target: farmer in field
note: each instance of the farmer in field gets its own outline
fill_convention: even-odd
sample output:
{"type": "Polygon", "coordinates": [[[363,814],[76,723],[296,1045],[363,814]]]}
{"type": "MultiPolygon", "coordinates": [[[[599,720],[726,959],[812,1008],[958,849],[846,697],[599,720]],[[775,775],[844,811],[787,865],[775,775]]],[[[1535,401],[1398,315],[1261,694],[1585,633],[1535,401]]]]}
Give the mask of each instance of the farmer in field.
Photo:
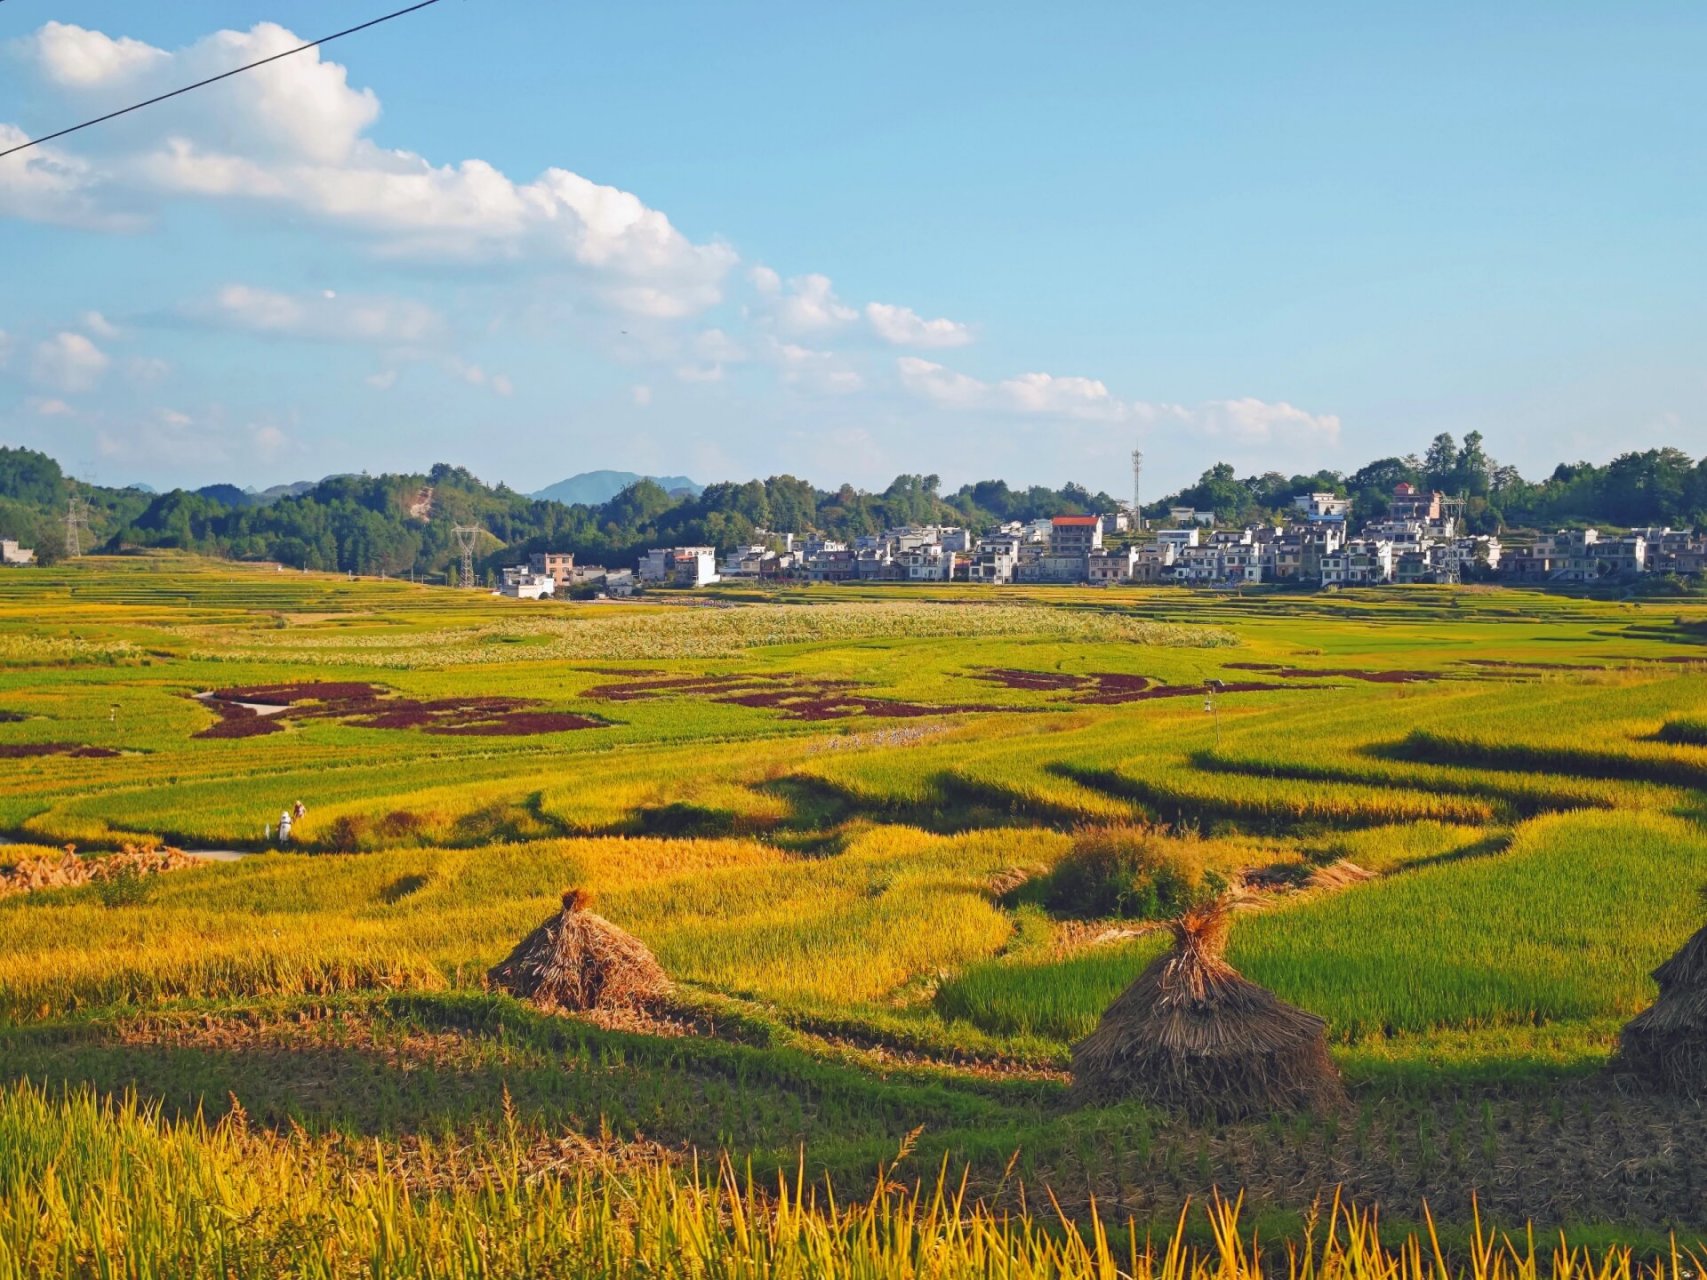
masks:
{"type": "Polygon", "coordinates": [[[287,844],[290,839],[292,820],[290,810],[281,811],[278,827],[278,838],[281,845],[287,844]]]}
{"type": "Polygon", "coordinates": [[[295,821],[300,822],[306,812],[305,806],[299,798],[293,806],[293,817],[295,821]]]}

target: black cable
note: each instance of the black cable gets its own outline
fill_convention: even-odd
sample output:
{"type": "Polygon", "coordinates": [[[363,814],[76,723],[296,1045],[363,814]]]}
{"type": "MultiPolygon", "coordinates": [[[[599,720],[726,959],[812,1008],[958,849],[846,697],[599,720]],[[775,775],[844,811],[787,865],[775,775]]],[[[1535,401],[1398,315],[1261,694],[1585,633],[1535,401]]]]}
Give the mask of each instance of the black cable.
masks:
{"type": "Polygon", "coordinates": [[[0,152],[1,158],[166,100],[255,68],[310,49],[436,4],[440,0],[419,0],[419,2],[344,30],[219,74],[38,138],[33,139],[0,152]]]}

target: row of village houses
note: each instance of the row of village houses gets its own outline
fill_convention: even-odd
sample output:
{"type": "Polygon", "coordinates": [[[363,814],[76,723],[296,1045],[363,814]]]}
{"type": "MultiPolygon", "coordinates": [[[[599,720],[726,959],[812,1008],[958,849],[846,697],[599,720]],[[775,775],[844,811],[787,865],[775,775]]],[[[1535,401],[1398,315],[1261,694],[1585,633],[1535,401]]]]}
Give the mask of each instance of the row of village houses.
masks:
{"type": "Polygon", "coordinates": [[[1529,583],[1591,583],[1662,572],[1687,576],[1707,573],[1707,535],[1661,528],[1604,536],[1593,528],[1569,530],[1506,544],[1497,536],[1464,533],[1452,501],[1400,484],[1390,500],[1388,514],[1352,537],[1348,531],[1349,501],[1327,493],[1299,498],[1287,524],[1216,530],[1212,513],[1175,508],[1169,526],[1109,545],[1106,538],[1131,531],[1129,514],[1073,515],[1006,524],[981,537],[959,526],[897,528],[846,542],[785,534],[719,558],[711,547],[673,547],[648,550],[634,572],[576,565],[568,554],[548,554],[504,573],[503,592],[535,596],[586,585],[620,596],[647,585],[697,587],[721,580],[783,579],[809,582],[1156,583],[1214,586],[1278,583],[1344,586],[1496,580],[1529,583]]]}

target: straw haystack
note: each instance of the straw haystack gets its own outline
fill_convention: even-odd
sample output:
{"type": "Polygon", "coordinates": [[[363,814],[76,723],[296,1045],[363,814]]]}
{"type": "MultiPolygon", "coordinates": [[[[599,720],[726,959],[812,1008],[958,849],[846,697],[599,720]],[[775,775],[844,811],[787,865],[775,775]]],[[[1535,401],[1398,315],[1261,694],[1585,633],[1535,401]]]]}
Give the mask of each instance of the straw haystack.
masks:
{"type": "Polygon", "coordinates": [[[548,1009],[587,1010],[637,1005],[667,993],[670,985],[666,975],[645,944],[590,910],[591,895],[574,888],[563,895],[563,910],[531,933],[488,976],[493,985],[548,1009]]]}
{"type": "Polygon", "coordinates": [[[1078,1102],[1109,1102],[1131,1098],[1203,1118],[1234,1119],[1330,1104],[1343,1098],[1337,1071],[1326,1049],[1323,1019],[1292,1006],[1239,975],[1222,957],[1230,920],[1227,906],[1220,902],[1193,910],[1173,923],[1174,950],[1153,962],[1105,1012],[1096,1030],[1072,1049],[1072,1097],[1078,1102]]]}
{"type": "Polygon", "coordinates": [[[1614,1068],[1637,1077],[1654,1086],[1697,1097],[1707,1096],[1707,926],[1690,937],[1678,952],[1652,972],[1660,988],[1656,1002],[1627,1023],[1621,1033],[1614,1068]]]}

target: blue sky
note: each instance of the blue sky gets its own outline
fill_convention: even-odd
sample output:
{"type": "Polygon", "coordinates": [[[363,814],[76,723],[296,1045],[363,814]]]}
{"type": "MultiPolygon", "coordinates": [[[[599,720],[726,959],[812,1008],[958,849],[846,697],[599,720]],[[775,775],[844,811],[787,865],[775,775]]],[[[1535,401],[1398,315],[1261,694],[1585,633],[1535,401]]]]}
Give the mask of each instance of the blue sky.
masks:
{"type": "MultiPolygon", "coordinates": [[[[1706,9],[1699,4],[1305,5],[551,5],[515,0],[447,0],[421,13],[0,163],[0,440],[42,447],[102,482],[255,483],[455,461],[524,490],[602,466],[730,479],[781,472],[879,487],[900,470],[1127,489],[1126,453],[1142,439],[1155,493],[1224,458],[1244,471],[1343,468],[1473,428],[1526,472],[1664,442],[1707,452],[1706,9]]],[[[0,137],[33,136],[385,10],[379,5],[10,0],[0,5],[0,137]]]]}

